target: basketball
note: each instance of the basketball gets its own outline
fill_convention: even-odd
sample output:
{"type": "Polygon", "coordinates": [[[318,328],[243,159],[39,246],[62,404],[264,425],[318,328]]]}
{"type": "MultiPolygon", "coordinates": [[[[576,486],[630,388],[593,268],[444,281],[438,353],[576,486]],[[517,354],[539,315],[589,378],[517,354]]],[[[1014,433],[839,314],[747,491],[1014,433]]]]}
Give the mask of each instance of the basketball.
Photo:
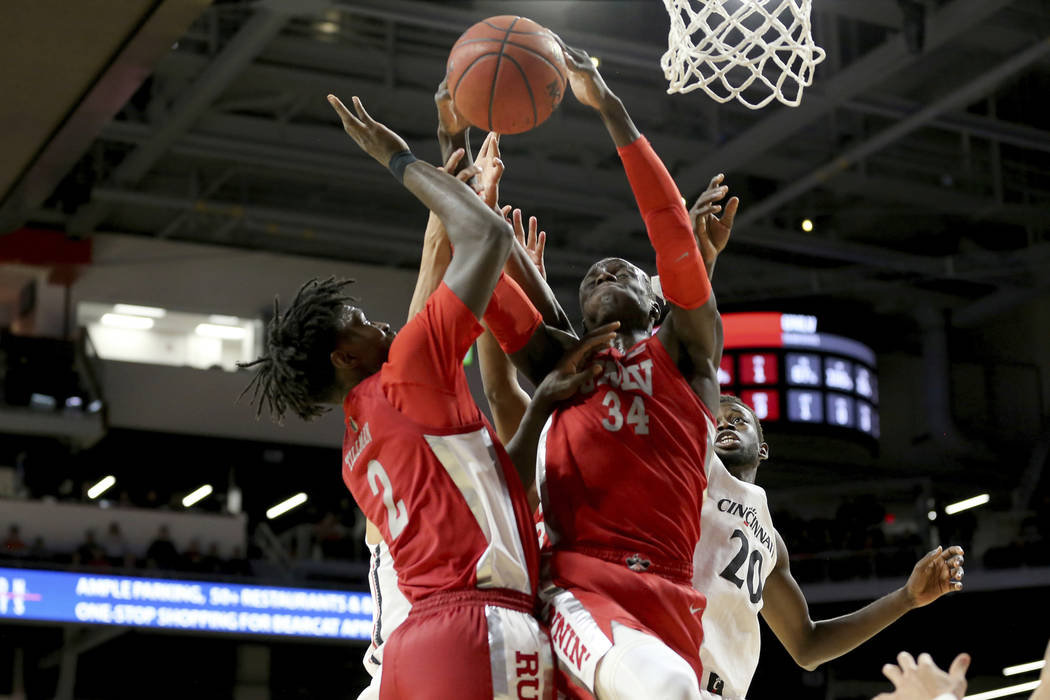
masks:
{"type": "Polygon", "coordinates": [[[565,91],[567,74],[562,51],[558,43],[546,28],[526,18],[510,15],[489,17],[473,25],[455,42],[448,59],[446,73],[449,90],[456,108],[469,122],[477,127],[502,134],[518,134],[534,128],[545,121],[559,104],[565,91]]]}

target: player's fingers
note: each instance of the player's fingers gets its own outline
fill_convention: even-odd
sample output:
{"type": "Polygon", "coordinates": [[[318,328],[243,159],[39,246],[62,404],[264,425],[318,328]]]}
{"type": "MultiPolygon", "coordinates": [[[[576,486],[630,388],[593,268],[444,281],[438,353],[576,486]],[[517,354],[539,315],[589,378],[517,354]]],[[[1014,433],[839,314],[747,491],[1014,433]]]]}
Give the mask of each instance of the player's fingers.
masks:
{"type": "Polygon", "coordinates": [[[695,208],[720,199],[728,193],[728,187],[722,186],[705,190],[694,203],[693,207],[695,208]]]}
{"type": "Polygon", "coordinates": [[[528,224],[528,235],[530,247],[534,247],[536,240],[538,228],[538,219],[534,216],[530,216],[528,224]]]}
{"type": "Polygon", "coordinates": [[[509,219],[511,211],[513,207],[510,204],[502,206],[500,211],[504,219],[509,219]]]}
{"type": "Polygon", "coordinates": [[[957,545],[955,546],[951,546],[943,552],[942,556],[946,559],[958,556],[961,557],[964,555],[964,551],[962,547],[957,545]]]}
{"type": "Polygon", "coordinates": [[[882,667],[882,674],[895,685],[893,686],[897,686],[903,675],[902,671],[898,666],[888,663],[882,667]]]}
{"type": "Polygon", "coordinates": [[[369,125],[375,124],[375,120],[369,115],[359,97],[353,95],[352,100],[353,104],[359,118],[364,124],[369,125]]]}
{"type": "Polygon", "coordinates": [[[735,217],[739,204],[739,198],[734,196],[726,203],[724,213],[720,220],[723,226],[728,228],[732,228],[735,217]]]}
{"type": "Polygon", "coordinates": [[[543,252],[545,248],[546,236],[546,231],[540,231],[537,238],[537,242],[535,248],[536,253],[542,258],[543,252]]]}
{"type": "Polygon", "coordinates": [[[446,172],[452,172],[464,156],[465,152],[464,148],[458,148],[452,152],[444,165],[440,168],[446,172]]]}
{"type": "Polygon", "coordinates": [[[709,184],[708,189],[712,189],[718,185],[723,181],[724,177],[724,173],[719,173],[712,177],[709,184]]]}
{"type": "Polygon", "coordinates": [[[524,245],[526,244],[525,231],[522,221],[523,215],[520,208],[514,208],[512,216],[512,221],[516,238],[524,245]]]}
{"type": "Polygon", "coordinates": [[[948,671],[949,675],[959,679],[964,679],[967,671],[971,662],[971,658],[969,654],[965,653],[960,653],[952,662],[948,671]]]}
{"type": "Polygon", "coordinates": [[[929,653],[923,652],[918,656],[916,660],[918,665],[923,666],[935,666],[932,657],[929,653]]]}
{"type": "Polygon", "coordinates": [[[339,116],[345,127],[360,126],[360,123],[341,101],[340,99],[333,94],[328,94],[327,100],[339,116]]]}
{"type": "Polygon", "coordinates": [[[902,671],[907,671],[916,669],[917,667],[915,660],[909,652],[903,651],[897,655],[898,663],[902,671]]]}

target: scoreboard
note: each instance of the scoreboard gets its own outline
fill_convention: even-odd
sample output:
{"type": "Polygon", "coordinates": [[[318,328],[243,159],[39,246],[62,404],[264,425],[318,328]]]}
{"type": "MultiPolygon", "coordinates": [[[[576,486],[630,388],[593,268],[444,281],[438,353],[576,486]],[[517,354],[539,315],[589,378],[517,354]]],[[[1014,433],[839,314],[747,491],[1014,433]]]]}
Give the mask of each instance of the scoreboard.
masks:
{"type": "Polygon", "coordinates": [[[816,316],[772,312],[723,313],[724,350],[719,371],[719,381],[723,391],[737,395],[752,408],[763,423],[785,423],[823,425],[860,432],[875,439],[879,437],[878,391],[875,354],[871,349],[858,341],[832,334],[818,332],[816,316]]]}

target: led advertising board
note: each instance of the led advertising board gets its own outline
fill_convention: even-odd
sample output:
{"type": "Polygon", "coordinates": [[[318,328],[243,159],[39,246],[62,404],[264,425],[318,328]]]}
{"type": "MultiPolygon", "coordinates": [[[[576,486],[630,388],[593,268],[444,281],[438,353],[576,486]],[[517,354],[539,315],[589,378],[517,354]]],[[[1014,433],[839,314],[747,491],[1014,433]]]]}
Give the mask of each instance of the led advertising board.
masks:
{"type": "Polygon", "coordinates": [[[0,621],[32,621],[112,625],[197,632],[349,640],[368,640],[372,630],[372,600],[369,593],[250,585],[191,580],[160,579],[0,567],[0,621]]]}
{"type": "Polygon", "coordinates": [[[774,312],[723,313],[724,351],[718,374],[722,389],[737,395],[753,408],[761,421],[831,426],[860,432],[874,438],[879,437],[878,390],[875,354],[870,348],[855,340],[832,334],[817,332],[818,322],[815,316],[774,312]]]}

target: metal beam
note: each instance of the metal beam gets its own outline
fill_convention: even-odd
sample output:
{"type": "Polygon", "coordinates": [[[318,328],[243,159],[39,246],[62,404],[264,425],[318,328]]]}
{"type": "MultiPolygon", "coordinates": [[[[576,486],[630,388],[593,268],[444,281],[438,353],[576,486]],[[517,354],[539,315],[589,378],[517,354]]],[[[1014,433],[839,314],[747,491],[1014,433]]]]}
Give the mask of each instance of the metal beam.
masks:
{"type": "Polygon", "coordinates": [[[748,208],[737,221],[739,225],[746,227],[811,189],[824,183],[852,167],[859,161],[875,153],[926,124],[941,114],[965,105],[988,93],[1004,80],[1037,60],[1050,53],[1050,36],[1016,54],[907,118],[880,132],[873,137],[849,149],[833,160],[828,162],[769,197],[748,208]]]}
{"type": "MultiPolygon", "coordinates": [[[[193,84],[190,90],[175,105],[170,114],[166,116],[151,140],[128,155],[112,175],[111,182],[124,186],[136,184],[166,151],[171,144],[190,127],[193,123],[281,29],[288,18],[287,10],[293,9],[288,3],[259,5],[253,14],[193,84]]],[[[105,218],[109,210],[104,206],[93,204],[76,214],[71,223],[74,232],[90,232],[105,218]]]]}

